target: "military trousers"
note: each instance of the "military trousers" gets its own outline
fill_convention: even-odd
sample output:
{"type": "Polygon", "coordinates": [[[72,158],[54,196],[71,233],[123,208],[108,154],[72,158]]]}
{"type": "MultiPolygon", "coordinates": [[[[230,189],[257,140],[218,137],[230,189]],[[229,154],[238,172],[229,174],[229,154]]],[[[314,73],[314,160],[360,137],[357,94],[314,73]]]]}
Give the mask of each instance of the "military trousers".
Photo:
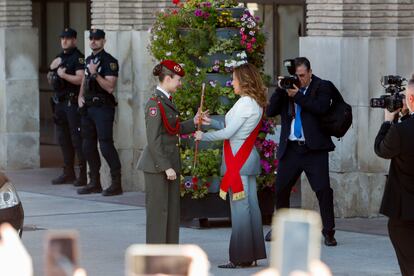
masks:
{"type": "Polygon", "coordinates": [[[167,179],[165,172],[159,173],[150,173],[144,172],[146,195],[146,240],[147,244],[179,244],[180,205],[180,196],[179,175],[177,175],[177,179],[173,181],[167,179]]]}
{"type": "Polygon", "coordinates": [[[98,139],[99,141],[100,149],[103,156],[109,165],[112,176],[119,174],[121,170],[121,165],[118,153],[114,146],[113,135],[113,127],[115,111],[114,107],[107,105],[103,105],[101,106],[92,106],[87,108],[86,114],[82,115],[81,125],[82,129],[83,147],[83,151],[89,166],[91,174],[98,175],[101,166],[101,162],[97,146],[98,139]]]}
{"type": "Polygon", "coordinates": [[[55,105],[54,121],[55,121],[59,144],[61,148],[65,167],[70,168],[74,167],[75,152],[76,152],[80,165],[84,165],[85,161],[84,155],[82,150],[81,125],[81,117],[78,111],[78,105],[72,103],[68,105],[68,101],[63,101],[65,102],[60,102],[55,105]]]}

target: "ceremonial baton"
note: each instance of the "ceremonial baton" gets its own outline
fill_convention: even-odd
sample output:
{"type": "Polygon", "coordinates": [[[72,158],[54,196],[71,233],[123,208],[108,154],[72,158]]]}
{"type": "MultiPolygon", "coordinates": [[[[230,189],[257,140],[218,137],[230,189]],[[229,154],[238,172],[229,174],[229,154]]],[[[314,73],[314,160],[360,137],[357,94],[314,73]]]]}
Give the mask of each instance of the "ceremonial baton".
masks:
{"type": "MultiPolygon", "coordinates": [[[[197,130],[199,131],[201,130],[202,122],[202,116],[205,92],[205,83],[202,83],[202,88],[200,105],[198,111],[200,114],[197,124],[197,130]]],[[[199,141],[197,140],[196,139],[195,144],[194,158],[193,169],[195,170],[197,163],[197,158],[199,141]]]]}

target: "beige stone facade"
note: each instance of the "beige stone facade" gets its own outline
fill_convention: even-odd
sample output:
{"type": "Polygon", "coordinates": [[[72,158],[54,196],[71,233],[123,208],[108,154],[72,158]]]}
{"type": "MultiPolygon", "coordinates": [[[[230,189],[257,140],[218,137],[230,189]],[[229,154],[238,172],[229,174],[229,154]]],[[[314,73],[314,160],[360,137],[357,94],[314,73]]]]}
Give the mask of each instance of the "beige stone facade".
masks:
{"type": "Polygon", "coordinates": [[[0,167],[17,169],[35,167],[39,166],[39,100],[38,77],[38,59],[37,36],[36,30],[31,27],[31,1],[2,0],[0,3],[0,167]],[[33,46],[27,48],[27,42],[31,42],[33,46]]]}
{"type": "MultiPolygon", "coordinates": [[[[337,148],[330,156],[331,181],[335,192],[335,207],[337,216],[377,216],[389,162],[374,156],[373,141],[383,118],[383,111],[369,108],[369,99],[384,94],[379,82],[381,75],[398,74],[408,77],[414,69],[414,0],[306,0],[306,24],[307,36],[300,38],[300,54],[310,58],[315,75],[333,81],[354,109],[354,123],[348,134],[340,141],[335,141],[337,148]]],[[[125,0],[90,0],[90,25],[107,31],[107,50],[120,61],[120,76],[115,94],[119,103],[114,126],[115,142],[122,163],[123,185],[125,190],[144,190],[143,180],[135,165],[146,142],[143,108],[155,85],[151,72],[155,62],[148,52],[149,35],[148,31],[154,20],[154,12],[172,5],[171,1],[125,0]]],[[[39,65],[38,32],[32,25],[32,0],[0,0],[0,167],[10,169],[39,167],[39,97],[39,65]]],[[[277,21],[273,21],[274,6],[267,2],[263,6],[266,29],[272,39],[266,49],[271,50],[271,45],[276,45],[278,32],[271,32],[277,21]]],[[[303,176],[302,191],[303,207],[316,208],[315,196],[303,176]]],[[[102,177],[103,186],[108,186],[109,170],[104,162],[102,177]]],[[[266,66],[274,68],[277,59],[270,58],[266,66]]],[[[280,8],[279,20],[285,18],[282,11],[295,11],[280,8]]],[[[87,39],[88,32],[85,32],[85,49],[88,50],[87,39]]]]}
{"type": "MultiPolygon", "coordinates": [[[[409,78],[414,70],[413,46],[414,42],[414,1],[410,0],[367,0],[363,1],[341,0],[308,0],[308,26],[308,36],[300,39],[300,54],[311,59],[314,73],[323,78],[333,81],[348,103],[352,105],[354,118],[352,127],[341,141],[335,141],[337,148],[330,155],[330,169],[331,183],[334,190],[335,209],[336,215],[341,217],[364,216],[377,216],[382,197],[389,162],[376,156],[374,152],[374,140],[384,118],[383,110],[369,108],[370,99],[384,94],[384,89],[379,82],[382,75],[400,75],[409,78]]],[[[303,175],[302,196],[303,207],[317,209],[317,201],[306,180],[303,175]]]]}

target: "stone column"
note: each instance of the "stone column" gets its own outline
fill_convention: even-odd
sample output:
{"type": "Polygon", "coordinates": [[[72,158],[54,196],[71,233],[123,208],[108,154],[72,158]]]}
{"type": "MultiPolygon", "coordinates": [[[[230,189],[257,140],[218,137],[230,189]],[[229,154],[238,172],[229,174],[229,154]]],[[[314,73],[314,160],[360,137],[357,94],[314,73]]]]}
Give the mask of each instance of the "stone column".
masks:
{"type": "MultiPolygon", "coordinates": [[[[374,140],[384,118],[383,110],[369,108],[369,99],[384,94],[384,90],[380,84],[381,76],[398,74],[409,78],[414,70],[413,48],[414,6],[412,0],[367,0],[361,1],[339,0],[307,0],[307,26],[308,36],[300,39],[300,54],[310,59],[314,74],[322,78],[331,80],[339,89],[347,102],[352,105],[354,118],[352,127],[342,140],[335,140],[336,150],[330,154],[330,171],[331,183],[334,193],[335,215],[341,217],[351,217],[360,216],[364,217],[377,216],[383,192],[389,162],[377,157],[374,152],[374,140]]],[[[311,190],[306,178],[302,174],[302,204],[304,208],[318,208],[315,194],[311,190]]]]}
{"type": "MultiPolygon", "coordinates": [[[[152,74],[152,69],[155,63],[147,48],[149,41],[149,35],[148,31],[155,19],[155,12],[170,5],[170,1],[121,0],[93,0],[91,5],[92,11],[92,26],[106,30],[107,36],[106,50],[119,60],[120,69],[117,88],[115,93],[118,103],[117,111],[115,119],[114,134],[115,145],[119,153],[122,165],[122,183],[124,190],[144,190],[143,174],[134,168],[146,142],[144,116],[144,109],[146,101],[153,92],[156,84],[152,74]]],[[[101,181],[104,187],[110,184],[110,177],[108,165],[103,161],[104,166],[101,170],[101,181]]],[[[85,49],[90,49],[87,44],[85,49]]],[[[90,34],[86,32],[86,37],[90,34]]]]}
{"type": "Polygon", "coordinates": [[[38,37],[37,30],[32,28],[31,0],[0,0],[0,7],[0,169],[18,169],[39,167],[40,162],[39,153],[39,99],[38,76],[38,37]]]}

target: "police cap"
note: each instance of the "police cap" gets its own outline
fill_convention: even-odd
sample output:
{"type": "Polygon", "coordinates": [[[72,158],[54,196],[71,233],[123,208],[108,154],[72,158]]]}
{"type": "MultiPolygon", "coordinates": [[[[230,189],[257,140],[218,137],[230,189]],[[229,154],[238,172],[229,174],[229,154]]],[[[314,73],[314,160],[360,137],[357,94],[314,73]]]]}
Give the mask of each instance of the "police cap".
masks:
{"type": "Polygon", "coordinates": [[[61,33],[60,36],[61,38],[65,37],[70,38],[77,38],[77,34],[76,30],[73,29],[68,27],[69,28],[65,28],[61,33]]]}
{"type": "Polygon", "coordinates": [[[105,32],[103,30],[99,29],[92,29],[90,30],[89,39],[104,39],[105,37],[105,32]]]}

